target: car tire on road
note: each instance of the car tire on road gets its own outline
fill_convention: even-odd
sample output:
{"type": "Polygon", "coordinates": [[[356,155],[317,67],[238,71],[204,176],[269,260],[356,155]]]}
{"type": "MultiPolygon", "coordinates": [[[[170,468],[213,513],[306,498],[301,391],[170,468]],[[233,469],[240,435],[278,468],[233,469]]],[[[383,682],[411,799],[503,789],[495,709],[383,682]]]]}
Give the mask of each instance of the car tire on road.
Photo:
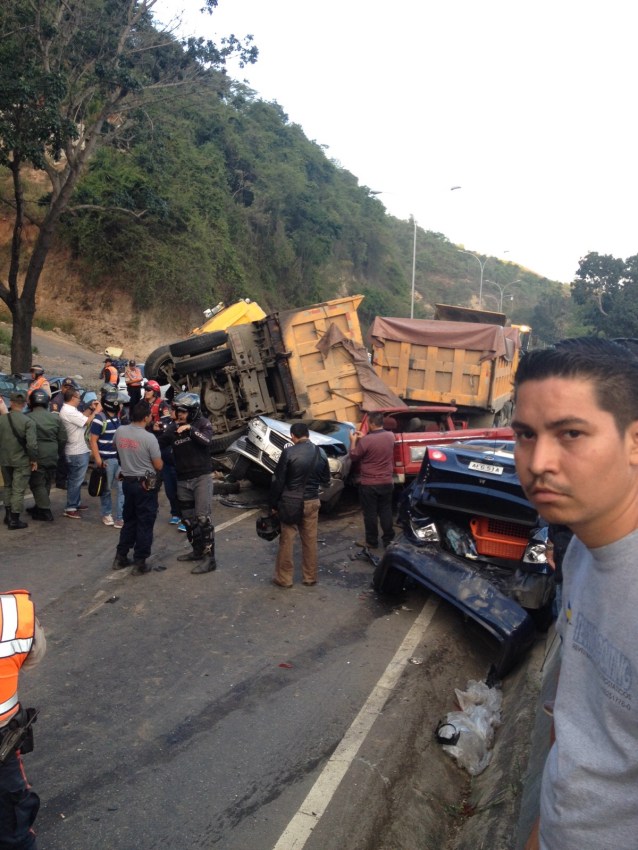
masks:
{"type": "Polygon", "coordinates": [[[209,352],[213,349],[217,348],[227,342],[228,336],[225,331],[216,331],[193,336],[186,339],[171,344],[169,348],[171,356],[175,358],[179,357],[188,356],[209,352]]]}
{"type": "Polygon", "coordinates": [[[387,568],[382,560],[375,569],[372,583],[375,590],[379,593],[385,595],[399,595],[403,591],[406,578],[404,574],[394,569],[387,568]]]}
{"type": "Polygon", "coordinates": [[[230,350],[225,348],[221,348],[214,351],[187,358],[177,361],[174,365],[173,372],[176,376],[206,371],[214,371],[221,368],[229,363],[232,359],[232,354],[230,350]]]}

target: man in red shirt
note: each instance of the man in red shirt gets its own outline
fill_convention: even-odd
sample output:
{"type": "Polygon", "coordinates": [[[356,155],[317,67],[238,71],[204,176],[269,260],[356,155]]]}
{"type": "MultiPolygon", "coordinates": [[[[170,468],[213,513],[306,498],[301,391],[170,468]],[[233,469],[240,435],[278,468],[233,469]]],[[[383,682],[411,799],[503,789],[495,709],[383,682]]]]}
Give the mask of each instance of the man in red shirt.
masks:
{"type": "Polygon", "coordinates": [[[394,537],[392,508],[394,435],[383,428],[383,413],[374,411],[368,415],[369,432],[364,436],[358,429],[350,435],[350,456],[359,463],[360,478],[359,495],[364,518],[365,540],[361,545],[370,548],[378,548],[378,522],[381,526],[383,546],[387,546],[394,537]]]}

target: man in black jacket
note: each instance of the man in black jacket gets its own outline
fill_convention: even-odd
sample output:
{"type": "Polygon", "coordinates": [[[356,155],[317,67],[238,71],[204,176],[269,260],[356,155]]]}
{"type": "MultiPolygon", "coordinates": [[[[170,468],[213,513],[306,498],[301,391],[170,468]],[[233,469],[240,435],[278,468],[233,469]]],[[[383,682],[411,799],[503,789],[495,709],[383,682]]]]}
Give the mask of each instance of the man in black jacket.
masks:
{"type": "Polygon", "coordinates": [[[277,513],[282,496],[293,503],[296,498],[304,502],[301,518],[297,525],[281,522],[281,532],[273,584],[285,588],[292,588],[294,564],[292,555],[295,527],[299,529],[302,551],[302,577],[304,585],[311,586],[317,583],[317,541],[319,502],[319,485],[327,486],[330,482],[330,472],[327,458],[323,450],[310,443],[308,426],[298,422],[291,425],[291,438],[293,445],[283,450],[274,473],[270,490],[269,503],[273,513],[277,513]]]}
{"type": "Polygon", "coordinates": [[[192,546],[192,551],[177,557],[178,561],[197,561],[191,572],[195,575],[216,570],[214,530],[211,514],[213,489],[210,447],[213,437],[212,425],[201,413],[199,396],[186,392],[176,395],[173,406],[176,414],[176,421],[169,424],[159,437],[160,447],[172,446],[174,463],[177,475],[177,498],[182,520],[186,527],[189,541],[192,546]]]}

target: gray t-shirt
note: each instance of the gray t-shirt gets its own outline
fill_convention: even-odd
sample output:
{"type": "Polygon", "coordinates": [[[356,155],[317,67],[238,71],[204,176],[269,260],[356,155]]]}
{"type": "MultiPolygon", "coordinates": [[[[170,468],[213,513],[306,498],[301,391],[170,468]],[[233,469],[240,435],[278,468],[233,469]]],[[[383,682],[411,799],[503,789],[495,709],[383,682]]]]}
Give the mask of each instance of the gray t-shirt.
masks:
{"type": "Polygon", "coordinates": [[[606,850],[638,847],[638,603],[638,530],[619,541],[590,551],[575,537],[570,545],[564,560],[563,608],[559,617],[558,628],[562,638],[562,661],[554,714],[556,741],[549,754],[542,778],[540,850],[606,850]]]}
{"type": "Polygon", "coordinates": [[[132,425],[120,426],[114,435],[113,441],[119,457],[122,474],[126,477],[143,477],[146,473],[155,471],[151,460],[161,458],[159,443],[155,435],[138,426],[132,425]]]}

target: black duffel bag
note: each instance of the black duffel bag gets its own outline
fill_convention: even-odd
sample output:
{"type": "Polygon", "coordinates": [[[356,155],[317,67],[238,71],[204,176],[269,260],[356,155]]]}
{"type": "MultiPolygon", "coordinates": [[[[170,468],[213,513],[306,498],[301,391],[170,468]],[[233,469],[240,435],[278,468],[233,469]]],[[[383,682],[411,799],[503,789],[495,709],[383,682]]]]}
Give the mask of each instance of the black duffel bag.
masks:
{"type": "Polygon", "coordinates": [[[107,472],[105,468],[101,467],[100,468],[94,467],[90,474],[88,486],[88,492],[90,496],[95,497],[101,496],[103,492],[105,492],[107,484],[107,472]]]}

